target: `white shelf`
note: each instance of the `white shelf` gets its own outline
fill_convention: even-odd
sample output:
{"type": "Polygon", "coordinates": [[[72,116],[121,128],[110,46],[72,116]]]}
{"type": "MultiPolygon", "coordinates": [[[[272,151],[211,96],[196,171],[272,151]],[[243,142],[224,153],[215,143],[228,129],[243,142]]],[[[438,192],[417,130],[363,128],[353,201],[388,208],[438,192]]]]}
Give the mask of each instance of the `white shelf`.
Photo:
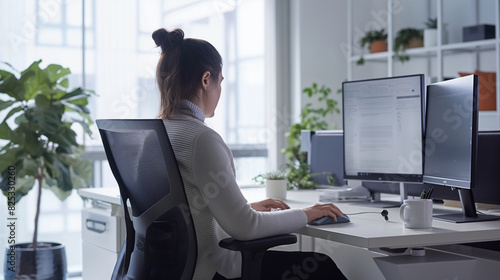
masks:
{"type": "Polygon", "coordinates": [[[455,43],[442,45],[441,48],[444,51],[450,50],[453,51],[459,51],[468,52],[480,50],[495,50],[496,44],[498,44],[499,40],[497,39],[486,39],[488,40],[484,40],[465,42],[455,43]]]}
{"type": "Polygon", "coordinates": [[[379,0],[361,5],[353,0],[348,2],[348,15],[347,30],[349,46],[354,46],[347,51],[348,64],[347,71],[348,80],[358,77],[367,78],[384,76],[384,65],[387,77],[410,73],[423,73],[430,77],[436,77],[439,82],[447,77],[456,76],[460,72],[480,70],[493,72],[497,73],[497,111],[480,111],[480,120],[484,126],[500,129],[500,0],[485,1],[475,0],[463,0],[457,2],[450,0],[415,1],[407,0],[379,0]],[[423,28],[415,19],[419,18],[422,24],[429,17],[438,17],[438,38],[436,46],[415,48],[405,50],[399,55],[409,55],[410,61],[402,63],[395,57],[395,53],[392,49],[395,38],[396,31],[406,27],[423,28]],[[389,51],[376,53],[366,53],[360,54],[359,43],[355,41],[354,35],[360,37],[360,32],[379,26],[386,29],[388,36],[388,45],[389,51]],[[495,34],[497,38],[464,42],[459,42],[462,38],[462,27],[475,25],[473,24],[494,24],[496,27],[495,34]],[[365,61],[363,66],[356,65],[361,57],[365,61]],[[400,12],[411,11],[402,16],[400,12]],[[386,15],[376,18],[372,15],[386,15]]]}
{"type": "MultiPolygon", "coordinates": [[[[400,53],[403,55],[408,55],[412,58],[417,57],[423,57],[428,58],[433,57],[437,57],[438,52],[442,51],[444,55],[455,53],[468,53],[480,51],[495,51],[496,46],[500,40],[496,39],[489,39],[487,40],[483,40],[467,42],[448,44],[440,46],[424,47],[407,49],[403,52],[400,53]]],[[[352,56],[350,59],[351,62],[357,62],[362,56],[365,61],[376,62],[383,62],[387,63],[388,55],[394,55],[394,51],[387,52],[369,53],[361,55],[352,56]]]]}
{"type": "Polygon", "coordinates": [[[362,56],[365,61],[369,61],[382,62],[387,63],[387,60],[390,53],[388,52],[379,52],[377,53],[370,53],[362,55],[352,56],[350,59],[351,62],[357,62],[362,56]]]}

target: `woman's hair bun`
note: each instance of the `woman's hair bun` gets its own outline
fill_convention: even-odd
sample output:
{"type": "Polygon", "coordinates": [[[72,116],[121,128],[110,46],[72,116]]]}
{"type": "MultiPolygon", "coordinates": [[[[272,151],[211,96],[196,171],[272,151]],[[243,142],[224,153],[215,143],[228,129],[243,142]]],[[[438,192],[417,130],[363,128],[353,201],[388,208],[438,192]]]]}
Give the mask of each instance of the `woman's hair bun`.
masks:
{"type": "Polygon", "coordinates": [[[163,50],[171,46],[174,46],[182,43],[184,38],[184,32],[180,29],[175,29],[171,31],[170,32],[163,28],[162,28],[153,32],[152,37],[155,42],[156,45],[162,48],[162,50],[163,50]]]}

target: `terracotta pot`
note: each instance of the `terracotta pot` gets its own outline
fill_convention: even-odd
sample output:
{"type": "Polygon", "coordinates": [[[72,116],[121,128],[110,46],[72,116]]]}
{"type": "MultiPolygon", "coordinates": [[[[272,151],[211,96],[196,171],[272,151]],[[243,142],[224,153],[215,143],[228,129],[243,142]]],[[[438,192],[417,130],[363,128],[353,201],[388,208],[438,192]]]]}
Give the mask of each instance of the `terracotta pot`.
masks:
{"type": "Polygon", "coordinates": [[[64,245],[58,243],[44,242],[39,242],[39,246],[36,250],[30,247],[32,243],[19,243],[12,246],[14,250],[10,247],[6,248],[4,267],[4,280],[25,279],[50,280],[66,280],[67,268],[65,249],[64,245]]]}
{"type": "Polygon", "coordinates": [[[412,38],[406,47],[407,49],[412,48],[414,48],[423,47],[424,43],[422,39],[420,39],[413,37],[415,38],[412,38]]]}
{"type": "Polygon", "coordinates": [[[388,45],[387,41],[378,40],[373,42],[370,45],[370,53],[382,52],[387,51],[388,47],[388,45]]]}

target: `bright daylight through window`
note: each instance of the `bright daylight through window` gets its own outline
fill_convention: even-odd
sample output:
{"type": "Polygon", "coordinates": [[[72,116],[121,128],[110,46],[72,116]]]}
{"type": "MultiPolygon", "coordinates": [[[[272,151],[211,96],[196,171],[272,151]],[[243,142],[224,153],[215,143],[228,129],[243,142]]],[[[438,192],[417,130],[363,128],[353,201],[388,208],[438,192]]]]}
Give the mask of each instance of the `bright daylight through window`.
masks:
{"type": "MultiPolygon", "coordinates": [[[[158,91],[155,79],[155,72],[160,50],[156,48],[151,37],[152,32],[161,27],[168,29],[182,28],[187,37],[201,38],[212,43],[222,55],[224,80],[221,99],[214,118],[207,120],[207,124],[218,131],[234,152],[238,179],[243,184],[247,183],[266,166],[265,110],[264,71],[265,46],[264,37],[264,0],[152,0],[146,1],[132,0],[110,1],[84,0],[21,0],[0,2],[0,16],[2,20],[0,27],[0,61],[9,63],[17,70],[26,69],[33,61],[41,59],[43,68],[50,64],[59,64],[72,70],[69,80],[70,87],[82,87],[95,91],[96,95],[90,99],[91,119],[106,118],[155,118],[158,111],[158,91]]],[[[81,270],[82,255],[81,248],[81,210],[83,203],[76,191],[62,203],[51,191],[44,191],[43,196],[39,240],[58,240],[66,245],[69,272],[81,270]]],[[[87,146],[88,157],[94,160],[94,187],[111,187],[116,185],[106,162],[101,161],[104,155],[96,128],[92,125],[93,137],[85,139],[81,135],[78,140],[87,146]]],[[[17,242],[29,241],[32,235],[36,190],[31,192],[18,203],[19,216],[23,217],[17,230],[17,242]]],[[[7,233],[5,228],[0,228],[0,244],[6,244],[7,233]]],[[[5,196],[0,195],[0,206],[3,210],[7,205],[5,196]]],[[[3,253],[0,257],[0,271],[3,271],[4,259],[3,253]]],[[[0,220],[6,220],[5,211],[0,211],[0,220]]],[[[4,109],[0,114],[0,121],[4,120],[6,114],[4,109]]]]}

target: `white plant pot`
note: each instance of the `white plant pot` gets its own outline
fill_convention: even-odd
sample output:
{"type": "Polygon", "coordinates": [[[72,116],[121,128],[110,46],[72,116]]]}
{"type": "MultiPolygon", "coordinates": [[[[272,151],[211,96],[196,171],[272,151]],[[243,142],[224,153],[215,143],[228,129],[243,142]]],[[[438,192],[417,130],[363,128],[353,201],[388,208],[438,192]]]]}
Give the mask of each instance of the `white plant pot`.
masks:
{"type": "Polygon", "coordinates": [[[284,200],[286,199],[287,191],[287,184],[286,180],[266,180],[266,196],[270,198],[274,198],[284,200]]]}
{"type": "Polygon", "coordinates": [[[441,41],[442,45],[447,44],[448,42],[448,34],[447,30],[443,28],[442,31],[441,41]]]}
{"type": "Polygon", "coordinates": [[[429,47],[436,46],[437,44],[437,29],[424,29],[424,47],[429,47]]]}

